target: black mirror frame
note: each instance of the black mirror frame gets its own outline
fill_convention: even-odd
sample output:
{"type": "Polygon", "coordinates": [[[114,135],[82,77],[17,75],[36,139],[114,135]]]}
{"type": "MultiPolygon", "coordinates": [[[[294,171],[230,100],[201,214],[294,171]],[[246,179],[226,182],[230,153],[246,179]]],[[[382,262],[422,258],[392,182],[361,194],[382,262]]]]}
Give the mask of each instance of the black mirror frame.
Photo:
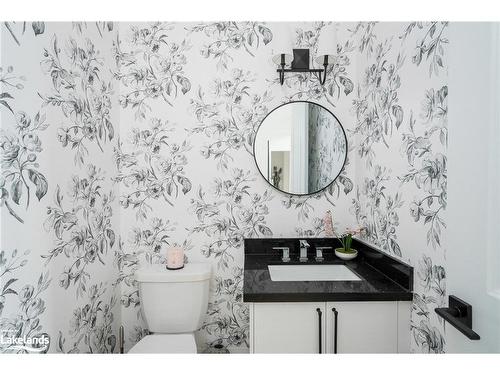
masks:
{"type": "Polygon", "coordinates": [[[318,103],[310,101],[304,100],[300,100],[296,101],[291,101],[283,103],[269,111],[263,119],[256,130],[254,134],[253,145],[253,156],[255,165],[259,173],[266,182],[274,189],[284,194],[294,196],[300,196],[300,197],[317,195],[326,189],[334,183],[340,175],[344,169],[346,165],[348,153],[349,152],[347,136],[344,128],[338,117],[333,114],[332,112],[322,105],[318,103]],[[266,178],[261,171],[257,162],[255,154],[255,147],[257,135],[259,130],[264,122],[271,113],[280,108],[284,106],[293,103],[304,103],[313,104],[318,106],[322,108],[329,113],[336,119],[340,126],[345,139],[346,149],[344,160],[338,174],[333,178],[331,182],[322,188],[314,192],[302,194],[293,193],[284,191],[276,187],[269,181],[266,178]]]}

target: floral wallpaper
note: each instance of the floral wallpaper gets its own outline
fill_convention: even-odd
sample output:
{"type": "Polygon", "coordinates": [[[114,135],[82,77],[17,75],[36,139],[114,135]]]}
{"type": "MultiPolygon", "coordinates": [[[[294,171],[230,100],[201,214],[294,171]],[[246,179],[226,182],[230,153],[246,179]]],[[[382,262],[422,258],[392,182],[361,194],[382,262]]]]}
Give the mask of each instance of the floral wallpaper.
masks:
{"type": "Polygon", "coordinates": [[[113,181],[117,174],[113,156],[119,129],[116,85],[108,64],[112,57],[112,43],[117,34],[114,23],[22,23],[6,22],[1,25],[0,80],[1,233],[0,266],[0,333],[3,338],[0,352],[26,352],[103,353],[116,352],[120,311],[116,283],[118,272],[114,262],[119,236],[117,185],[113,181]],[[35,338],[49,337],[49,345],[42,345],[35,338]],[[22,339],[25,345],[14,343],[13,338],[22,339]]]}
{"type": "Polygon", "coordinates": [[[15,337],[50,337],[49,347],[34,346],[29,350],[3,345],[1,351],[117,353],[119,325],[124,325],[126,350],[147,333],[133,272],[145,264],[164,263],[166,246],[176,244],[185,247],[187,260],[210,262],[214,270],[207,316],[196,336],[200,352],[210,352],[215,345],[221,345],[231,352],[248,352],[249,310],[242,300],[243,238],[273,236],[322,236],[322,218],[329,209],[338,228],[359,224],[367,228],[364,239],[415,267],[416,275],[411,330],[413,352],[445,352],[444,325],[432,311],[443,304],[446,295],[445,248],[447,105],[447,22],[402,23],[300,23],[234,22],[196,23],[81,23],[5,22],[1,25],[0,72],[1,165],[0,332],[15,337]],[[344,127],[348,140],[348,160],[338,179],[321,193],[306,197],[288,196],[274,189],[260,177],[252,156],[255,131],[266,114],[279,104],[292,100],[309,100],[325,106],[336,115],[344,127]],[[281,87],[271,57],[281,52],[286,41],[295,47],[310,48],[313,58],[327,51],[336,57],[323,87],[313,75],[290,74],[281,87]]]}
{"type": "Polygon", "coordinates": [[[446,194],[447,171],[446,166],[447,132],[447,77],[446,48],[448,41],[446,34],[448,22],[435,22],[423,23],[415,22],[407,24],[387,24],[379,23],[359,24],[353,30],[353,35],[361,40],[358,47],[360,72],[352,107],[355,117],[355,127],[354,132],[357,136],[356,162],[358,166],[353,211],[358,222],[367,229],[364,235],[366,240],[415,267],[414,297],[411,322],[412,350],[416,352],[442,353],[446,350],[445,342],[444,321],[434,313],[434,308],[445,306],[446,284],[445,258],[446,250],[445,233],[446,223],[443,217],[447,199],[446,194]]]}
{"type": "Polygon", "coordinates": [[[332,181],[342,169],[347,149],[344,133],[342,129],[342,125],[329,113],[321,107],[309,104],[308,107],[309,127],[308,132],[308,191],[312,192],[316,192],[329,185],[332,181]]]}

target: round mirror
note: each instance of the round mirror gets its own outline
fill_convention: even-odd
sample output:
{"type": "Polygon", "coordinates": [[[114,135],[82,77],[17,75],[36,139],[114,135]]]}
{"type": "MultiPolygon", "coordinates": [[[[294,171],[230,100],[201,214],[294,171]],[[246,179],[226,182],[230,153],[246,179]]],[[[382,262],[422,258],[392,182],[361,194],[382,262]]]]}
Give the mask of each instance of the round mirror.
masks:
{"type": "Polygon", "coordinates": [[[303,101],[296,101],[281,105],[269,113],[262,122],[256,134],[254,145],[254,155],[257,166],[261,174],[271,185],[285,193],[300,195],[306,195],[316,193],[328,186],[338,177],[345,163],[347,155],[347,140],[343,127],[335,116],[328,110],[322,106],[314,103],[303,101]]]}

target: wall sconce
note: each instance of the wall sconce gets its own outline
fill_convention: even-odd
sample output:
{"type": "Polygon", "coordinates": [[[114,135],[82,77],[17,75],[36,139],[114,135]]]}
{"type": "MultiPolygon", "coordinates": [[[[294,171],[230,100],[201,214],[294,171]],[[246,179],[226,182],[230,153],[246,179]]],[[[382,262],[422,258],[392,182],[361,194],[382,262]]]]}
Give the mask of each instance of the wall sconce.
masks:
{"type": "Polygon", "coordinates": [[[316,58],[315,60],[318,64],[323,65],[323,69],[311,69],[309,65],[310,58],[309,49],[293,49],[293,57],[289,54],[280,54],[273,57],[273,62],[279,66],[278,71],[281,85],[283,85],[285,73],[291,72],[294,73],[298,72],[303,73],[312,73],[317,76],[321,84],[324,85],[326,78],[328,65],[332,65],[334,62],[334,56],[330,55],[323,55],[316,58]],[[285,68],[286,66],[290,66],[290,68],[285,68]]]}

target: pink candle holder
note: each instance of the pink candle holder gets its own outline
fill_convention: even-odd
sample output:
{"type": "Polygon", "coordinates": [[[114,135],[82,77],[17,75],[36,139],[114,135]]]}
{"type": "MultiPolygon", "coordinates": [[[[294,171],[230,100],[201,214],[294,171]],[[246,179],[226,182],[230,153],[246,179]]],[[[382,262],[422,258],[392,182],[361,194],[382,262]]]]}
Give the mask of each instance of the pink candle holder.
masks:
{"type": "Polygon", "coordinates": [[[334,237],[333,225],[333,221],[332,217],[331,212],[329,209],[325,214],[323,223],[324,223],[325,238],[326,237],[334,237]]]}
{"type": "Polygon", "coordinates": [[[183,268],[184,266],[184,249],[181,247],[177,247],[174,246],[167,248],[167,269],[172,270],[178,270],[183,268]]]}

